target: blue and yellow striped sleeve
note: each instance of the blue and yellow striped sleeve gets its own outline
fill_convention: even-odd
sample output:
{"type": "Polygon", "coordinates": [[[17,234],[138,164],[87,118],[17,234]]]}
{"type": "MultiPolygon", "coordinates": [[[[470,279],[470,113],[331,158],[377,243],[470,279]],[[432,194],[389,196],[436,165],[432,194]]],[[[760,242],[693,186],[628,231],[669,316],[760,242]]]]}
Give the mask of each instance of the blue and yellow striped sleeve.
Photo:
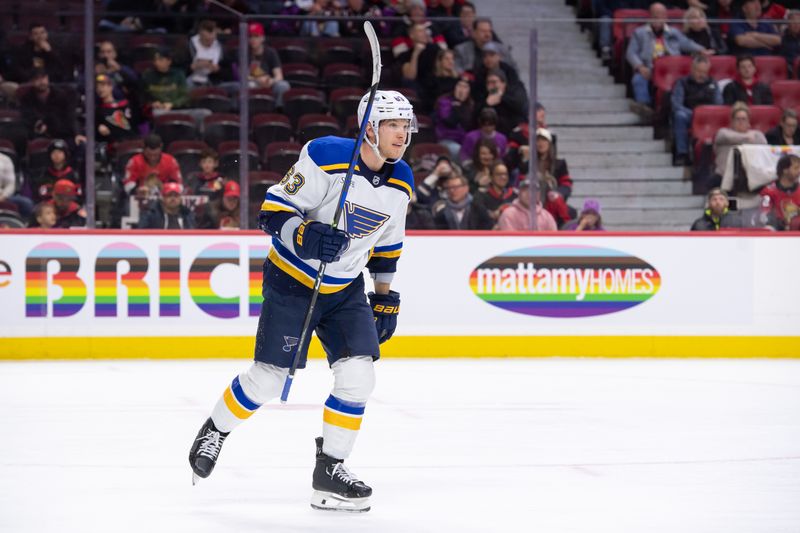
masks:
{"type": "Polygon", "coordinates": [[[396,244],[374,247],[367,265],[368,270],[372,273],[394,273],[397,269],[397,263],[401,254],[403,243],[396,243],[396,244]]]}

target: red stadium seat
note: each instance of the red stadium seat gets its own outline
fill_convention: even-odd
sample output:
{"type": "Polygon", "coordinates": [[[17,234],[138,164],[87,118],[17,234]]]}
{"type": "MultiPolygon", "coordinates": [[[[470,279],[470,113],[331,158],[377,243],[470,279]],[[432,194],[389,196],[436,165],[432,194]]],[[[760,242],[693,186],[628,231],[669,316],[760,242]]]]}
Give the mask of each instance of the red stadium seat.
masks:
{"type": "Polygon", "coordinates": [[[794,61],[793,66],[793,70],[795,78],[800,79],[800,56],[798,56],[794,61]]]}
{"type": "Polygon", "coordinates": [[[294,165],[298,158],[302,149],[302,144],[291,142],[276,142],[266,146],[263,159],[265,169],[284,175],[289,168],[294,165]]]}
{"type": "Polygon", "coordinates": [[[322,114],[306,114],[299,118],[297,131],[298,139],[302,144],[318,137],[340,134],[340,127],[338,122],[333,116],[322,114]]]}
{"type": "MultiPolygon", "coordinates": [[[[218,152],[219,156],[219,173],[230,179],[239,181],[239,162],[241,158],[241,153],[238,139],[233,141],[225,141],[220,143],[218,152]]],[[[248,145],[248,153],[249,169],[257,170],[259,165],[258,149],[255,143],[250,142],[248,145]]]]}
{"type": "Polygon", "coordinates": [[[310,113],[323,113],[325,110],[326,102],[324,93],[320,90],[307,88],[301,89],[290,89],[284,93],[283,101],[284,105],[284,111],[289,118],[293,125],[297,124],[300,116],[310,113]]]}
{"type": "Polygon", "coordinates": [[[329,90],[346,87],[366,87],[363,73],[361,69],[353,64],[341,63],[332,63],[324,67],[323,72],[323,83],[329,90]]]}
{"type": "Polygon", "coordinates": [[[198,138],[199,134],[195,121],[192,116],[177,112],[175,113],[168,113],[155,117],[155,132],[161,136],[165,145],[168,145],[174,141],[179,140],[194,140],[198,138]]]}
{"type": "Polygon", "coordinates": [[[214,113],[204,118],[203,123],[203,139],[211,148],[216,148],[221,142],[229,140],[238,140],[239,136],[239,116],[234,114],[224,113],[214,113]]]}
{"type": "Polygon", "coordinates": [[[773,96],[774,104],[783,109],[800,109],[800,80],[783,80],[781,81],[776,81],[771,84],[771,88],[773,96]]]}
{"type": "Polygon", "coordinates": [[[190,100],[192,107],[208,109],[214,113],[228,113],[234,109],[232,100],[223,89],[216,87],[200,87],[190,91],[190,100]]]}
{"type": "Polygon", "coordinates": [[[181,169],[182,174],[185,178],[192,172],[200,170],[199,165],[202,153],[210,148],[204,141],[194,140],[177,140],[168,144],[166,151],[175,157],[181,169]]]}
{"type": "Polygon", "coordinates": [[[317,41],[318,50],[317,57],[317,64],[323,66],[338,63],[343,63],[353,65],[357,62],[357,57],[352,40],[341,38],[328,38],[326,39],[321,39],[317,41]]]}
{"type": "Polygon", "coordinates": [[[425,143],[436,143],[437,141],[433,119],[429,116],[425,115],[417,115],[417,118],[419,131],[412,136],[413,141],[418,144],[425,143]]]}
{"type": "Polygon", "coordinates": [[[319,69],[314,65],[310,63],[286,63],[281,66],[284,78],[289,82],[291,86],[296,88],[309,87],[317,87],[320,83],[320,76],[319,69]]]}
{"type": "Polygon", "coordinates": [[[781,108],[775,105],[755,105],[750,107],[750,118],[751,128],[765,132],[774,127],[777,126],[780,121],[782,114],[781,108]]]}
{"type": "Polygon", "coordinates": [[[254,139],[262,152],[267,145],[274,142],[288,142],[291,138],[293,131],[288,117],[282,114],[268,113],[253,116],[251,124],[252,134],[254,139]]]}
{"type": "Polygon", "coordinates": [[[0,152],[10,158],[14,164],[15,171],[19,172],[19,163],[18,159],[17,152],[14,145],[10,140],[6,139],[0,139],[0,152]]]}
{"type": "Polygon", "coordinates": [[[755,56],[755,64],[758,75],[759,81],[769,85],[774,81],[787,80],[787,63],[785,58],[781,56],[755,56]]]}
{"type": "Polygon", "coordinates": [[[656,96],[655,101],[657,109],[661,103],[664,94],[670,91],[678,79],[689,75],[691,67],[691,58],[687,56],[666,56],[654,60],[653,84],[656,89],[656,96]]]}
{"type": "Polygon", "coordinates": [[[410,153],[409,158],[412,165],[427,155],[444,156],[449,156],[449,150],[442,145],[435,143],[414,143],[410,148],[410,153]]]}
{"type": "Polygon", "coordinates": [[[713,56],[709,57],[711,66],[710,70],[710,74],[713,79],[717,81],[725,79],[733,79],[737,74],[736,61],[736,57],[731,55],[722,55],[718,56],[713,56]]]}
{"type": "Polygon", "coordinates": [[[122,141],[115,145],[113,166],[116,174],[120,176],[124,175],[124,171],[128,161],[132,156],[143,151],[144,143],[142,139],[132,139],[134,140],[122,141]]]}
{"type": "Polygon", "coordinates": [[[271,40],[271,44],[278,54],[282,64],[299,63],[312,63],[312,55],[310,50],[311,40],[307,39],[282,39],[276,38],[271,40]]]}
{"type": "Polygon", "coordinates": [[[699,160],[699,154],[703,146],[712,144],[718,130],[723,127],[727,127],[730,123],[730,118],[731,106],[717,106],[703,105],[694,108],[690,132],[690,136],[695,142],[695,161],[699,160]]]}
{"type": "MultiPolygon", "coordinates": [[[[12,142],[18,154],[23,154],[25,149],[28,133],[19,111],[7,109],[9,110],[0,110],[0,138],[5,138],[12,142]]],[[[18,89],[17,98],[21,95],[18,89]]]]}
{"type": "Polygon", "coordinates": [[[332,90],[330,97],[330,104],[331,112],[341,123],[345,123],[352,116],[356,115],[359,103],[366,91],[360,88],[346,87],[332,90]]]}
{"type": "Polygon", "coordinates": [[[275,106],[275,100],[271,89],[263,88],[258,88],[254,89],[251,89],[248,94],[248,105],[249,115],[252,117],[259,114],[274,112],[275,106]]]}

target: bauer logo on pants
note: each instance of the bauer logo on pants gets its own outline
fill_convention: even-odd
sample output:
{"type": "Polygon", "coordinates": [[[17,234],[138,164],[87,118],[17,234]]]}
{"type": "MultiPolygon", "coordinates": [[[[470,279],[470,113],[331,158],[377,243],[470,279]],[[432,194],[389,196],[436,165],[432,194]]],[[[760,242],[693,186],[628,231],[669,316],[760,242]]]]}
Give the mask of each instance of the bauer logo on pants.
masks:
{"type": "Polygon", "coordinates": [[[641,259],[616,250],[587,246],[556,245],[518,249],[489,259],[472,271],[470,281],[471,290],[485,302],[511,312],[536,316],[564,318],[588,317],[618,312],[639,305],[655,295],[661,284],[660,274],[653,266],[641,259]]]}

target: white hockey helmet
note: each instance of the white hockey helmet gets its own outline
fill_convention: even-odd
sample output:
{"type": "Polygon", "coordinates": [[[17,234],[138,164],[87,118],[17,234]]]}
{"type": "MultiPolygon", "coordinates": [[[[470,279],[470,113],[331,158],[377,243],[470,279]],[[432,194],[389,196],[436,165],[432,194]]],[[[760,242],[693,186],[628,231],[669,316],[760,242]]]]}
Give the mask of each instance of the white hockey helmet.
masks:
{"type": "MultiPolygon", "coordinates": [[[[391,119],[398,119],[409,120],[409,132],[405,144],[406,149],[411,141],[411,134],[418,132],[418,123],[411,104],[405,96],[397,91],[384,91],[380,90],[376,92],[368,122],[372,125],[375,136],[375,144],[365,137],[364,141],[371,147],[380,158],[393,163],[397,160],[390,160],[379,153],[378,147],[379,143],[378,134],[379,126],[381,121],[391,119]]],[[[363,121],[369,98],[369,92],[362,97],[359,104],[357,113],[359,125],[363,121]]]]}

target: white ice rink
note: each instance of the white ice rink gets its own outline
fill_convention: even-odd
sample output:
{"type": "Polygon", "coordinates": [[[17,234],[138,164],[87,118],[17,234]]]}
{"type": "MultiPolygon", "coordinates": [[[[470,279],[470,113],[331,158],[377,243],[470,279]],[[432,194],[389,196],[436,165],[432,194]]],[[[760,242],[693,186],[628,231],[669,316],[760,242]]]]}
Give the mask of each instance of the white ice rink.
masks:
{"type": "Polygon", "coordinates": [[[192,439],[222,390],[249,361],[114,362],[0,362],[0,529],[3,533],[82,532],[124,533],[339,532],[667,532],[800,533],[800,360],[382,360],[378,365],[378,387],[367,409],[356,450],[347,464],[374,489],[373,510],[360,516],[313,511],[308,505],[315,436],[320,433],[322,404],[331,386],[325,363],[316,359],[295,381],[289,405],[268,404],[229,437],[213,476],[192,488],[187,456],[192,439]]]}

